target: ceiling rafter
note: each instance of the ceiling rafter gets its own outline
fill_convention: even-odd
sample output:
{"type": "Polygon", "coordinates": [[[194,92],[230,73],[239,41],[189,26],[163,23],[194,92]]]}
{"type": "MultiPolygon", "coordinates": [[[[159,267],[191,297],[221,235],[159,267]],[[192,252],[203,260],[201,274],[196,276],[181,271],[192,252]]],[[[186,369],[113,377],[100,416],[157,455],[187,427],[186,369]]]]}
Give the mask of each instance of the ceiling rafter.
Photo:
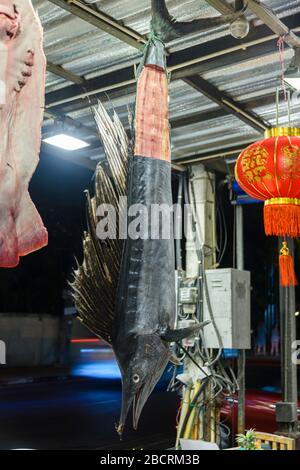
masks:
{"type": "Polygon", "coordinates": [[[283,37],[284,41],[292,48],[296,47],[300,47],[300,40],[278,17],[275,12],[255,0],[247,0],[249,9],[261,20],[276,34],[283,37]]]}
{"type": "MultiPolygon", "coordinates": [[[[219,107],[220,108],[210,111],[195,113],[191,115],[171,119],[171,126],[173,130],[178,128],[196,124],[203,122],[226,117],[231,113],[224,107],[223,109],[219,107]]],[[[240,105],[244,110],[248,110],[259,107],[270,105],[274,103],[274,93],[269,94],[261,96],[244,101],[240,105]]]]}
{"type": "MultiPolygon", "coordinates": [[[[79,0],[49,0],[53,3],[63,8],[84,20],[89,22],[101,29],[123,41],[139,49],[142,43],[135,37],[132,44],[133,36],[139,34],[134,31],[125,27],[114,19],[105,15],[93,7],[85,4],[79,0]],[[128,39],[130,36],[130,42],[128,39]]],[[[204,95],[240,119],[259,132],[263,132],[267,128],[271,125],[264,121],[253,113],[244,109],[230,97],[222,93],[215,87],[206,80],[199,76],[190,76],[185,82],[204,95]]],[[[227,8],[233,10],[229,5],[223,4],[224,9],[227,8]]],[[[97,89],[89,92],[98,94],[99,90],[97,89]]],[[[86,93],[81,93],[80,98],[86,93]]],[[[87,94],[89,91],[86,87],[87,94]]],[[[218,4],[217,0],[214,3],[218,4]]],[[[220,4],[224,3],[220,1],[220,4]]]]}
{"type": "Polygon", "coordinates": [[[49,61],[47,61],[47,71],[52,73],[63,78],[68,81],[72,82],[78,85],[84,85],[85,81],[84,77],[74,74],[71,72],[67,70],[60,65],[54,64],[49,61]]]}
{"type": "Polygon", "coordinates": [[[72,127],[76,128],[82,135],[87,136],[93,136],[98,138],[99,140],[99,135],[97,131],[93,128],[87,126],[67,115],[59,111],[57,111],[50,109],[45,109],[45,113],[44,114],[45,118],[49,119],[53,119],[58,125],[72,127]]]}
{"type": "MultiPolygon", "coordinates": [[[[274,11],[267,7],[261,2],[256,0],[247,0],[247,7],[266,25],[278,36],[282,36],[285,42],[292,48],[296,47],[300,47],[300,40],[290,28],[285,24],[278,17],[274,11]]],[[[223,0],[206,0],[207,3],[218,11],[223,14],[230,14],[234,12],[234,8],[225,1],[223,0]]]]}
{"type": "Polygon", "coordinates": [[[183,157],[179,157],[174,160],[174,163],[177,164],[184,165],[194,163],[204,163],[208,161],[211,161],[215,159],[224,158],[232,156],[237,156],[244,150],[247,145],[250,145],[255,142],[252,140],[247,141],[249,142],[244,142],[243,145],[232,146],[228,147],[222,148],[222,150],[218,150],[206,151],[183,157]]]}
{"type": "Polygon", "coordinates": [[[127,27],[121,22],[98,10],[95,6],[86,4],[82,1],[78,0],[49,0],[50,2],[89,23],[133,47],[137,49],[142,49],[148,38],[146,38],[135,31],[127,27]]]}
{"type": "MultiPolygon", "coordinates": [[[[199,45],[184,51],[180,51],[171,55],[168,61],[169,69],[173,70],[172,75],[172,80],[183,78],[197,72],[204,73],[211,69],[211,64],[215,57],[218,61],[218,66],[224,66],[249,60],[257,57],[266,55],[276,50],[275,35],[266,35],[268,31],[264,24],[254,29],[256,33],[255,38],[250,41],[243,42],[237,41],[230,37],[226,38],[226,48],[220,49],[222,43],[224,48],[224,38],[215,40],[210,43],[199,45]],[[188,58],[187,62],[182,62],[183,58],[188,58]],[[200,62],[193,63],[200,58],[200,62]]],[[[73,85],[47,95],[47,104],[58,108],[62,108],[61,104],[66,104],[71,100],[75,109],[82,107],[82,103],[81,99],[90,94],[90,92],[98,94],[104,91],[112,91],[111,98],[122,92],[122,87],[126,88],[127,93],[135,91],[134,67],[127,67],[120,70],[118,74],[114,73],[110,73],[103,76],[94,78],[86,82],[86,93],[82,93],[82,89],[73,85]]],[[[288,17],[287,22],[290,28],[294,28],[298,24],[298,20],[295,16],[288,17]]],[[[186,118],[190,123],[197,122],[192,118],[186,118]]],[[[300,31],[299,27],[294,31],[300,31]]],[[[199,115],[198,116],[198,122],[200,122],[199,115]]]]}
{"type": "MultiPolygon", "coordinates": [[[[197,68],[198,66],[201,74],[201,69],[203,69],[203,64],[206,60],[206,65],[210,63],[214,58],[214,52],[211,57],[207,53],[206,57],[202,55],[198,55],[199,62],[197,62],[197,57],[191,58],[190,61],[186,61],[186,63],[180,61],[180,55],[184,54],[189,53],[191,49],[197,48],[197,46],[188,49],[185,51],[181,51],[177,53],[172,54],[168,59],[168,61],[170,68],[173,68],[172,73],[173,79],[178,79],[188,77],[185,81],[195,88],[197,87],[199,92],[203,93],[203,85],[207,94],[208,90],[211,98],[215,101],[216,97],[221,99],[222,106],[223,110],[216,110],[211,112],[211,119],[213,119],[215,112],[215,117],[227,115],[229,114],[229,112],[237,115],[245,121],[245,113],[246,115],[248,125],[249,123],[248,117],[252,123],[252,127],[256,128],[256,130],[261,130],[264,128],[262,126],[268,125],[268,124],[250,111],[249,111],[239,104],[238,104],[229,97],[225,96],[224,98],[224,94],[219,95],[219,90],[212,86],[209,82],[205,81],[203,82],[201,77],[197,76],[190,75],[193,74],[198,73],[197,68]],[[208,89],[206,88],[208,83],[208,89]],[[202,87],[202,90],[198,89],[202,87]],[[227,108],[229,103],[229,109],[227,108]],[[195,62],[192,61],[195,60],[195,62]]],[[[243,54],[250,51],[246,48],[250,48],[255,45],[256,39],[249,41],[237,41],[230,38],[226,38],[226,42],[233,43],[229,52],[229,47],[227,51],[215,50],[215,58],[219,57],[221,59],[228,54],[232,57],[236,54],[240,54],[241,49],[243,50],[242,54],[243,60],[247,60],[246,55],[249,57],[250,54],[243,54]]],[[[268,43],[268,46],[270,46],[272,41],[277,37],[278,33],[274,29],[275,35],[268,35],[268,28],[262,25],[255,28],[255,37],[258,37],[258,44],[262,43],[268,43]],[[259,36],[261,36],[261,41],[259,40],[259,36]]],[[[106,79],[108,79],[106,82],[106,90],[114,89],[118,89],[123,87],[128,87],[134,89],[135,78],[131,78],[126,80],[122,83],[111,83],[107,75],[106,79]]],[[[201,122],[203,116],[199,113],[197,121],[195,116],[191,117],[187,116],[187,117],[183,119],[183,124],[178,119],[173,127],[180,127],[181,125],[187,125],[194,122],[201,122]],[[185,123],[184,122],[186,118],[185,123]]],[[[285,34],[287,35],[291,34],[293,36],[299,41],[298,37],[291,30],[295,25],[292,17],[287,19],[287,25],[282,25],[286,27],[285,34]]],[[[69,2],[62,0],[48,0],[55,4],[62,3],[71,3],[75,6],[79,6],[75,4],[84,4],[78,0],[69,0],[69,2]]],[[[71,80],[76,85],[71,85],[67,87],[62,91],[70,90],[72,86],[74,92],[77,85],[83,85],[81,80],[85,80],[81,77],[78,77],[79,79],[76,83],[75,80],[71,80]]],[[[133,77],[134,71],[132,66],[131,68],[127,68],[127,78],[129,76],[133,77]],[[131,72],[128,75],[128,70],[131,72]]],[[[87,80],[87,94],[89,94],[89,91],[99,93],[99,89],[97,90],[89,89],[91,84],[87,80]]],[[[218,0],[207,0],[208,3],[212,4],[212,3],[216,4],[225,3],[218,0]]],[[[205,155],[199,154],[198,158],[202,159],[206,157],[206,156],[211,159],[213,157],[205,153],[205,155]]],[[[118,38],[122,40],[119,35],[113,34],[109,31],[103,28],[99,28],[118,38]]],[[[222,13],[228,14],[230,7],[232,9],[228,3],[224,6],[229,9],[223,11],[222,13]]],[[[198,46],[198,49],[205,49],[207,45],[203,44],[198,46]]],[[[112,18],[109,17],[112,22],[116,22],[120,26],[121,24],[112,18]]],[[[98,77],[98,83],[102,82],[103,85],[102,77],[98,77]]],[[[253,57],[255,57],[255,52],[253,47],[252,50],[253,57]]],[[[224,37],[219,42],[224,42],[224,37]]],[[[54,98],[56,92],[54,94],[50,93],[54,98]]],[[[94,22],[89,21],[90,23],[95,25],[94,22]]],[[[76,15],[83,19],[87,19],[80,16],[76,15]]],[[[135,45],[132,47],[140,48],[135,45]]],[[[91,6],[84,5],[88,8],[91,6]]],[[[181,157],[178,161],[182,161],[181,157]]],[[[74,77],[77,81],[77,76],[74,77]]],[[[129,45],[129,41],[124,41],[127,42],[129,45]]],[[[51,97],[50,99],[50,105],[51,103],[51,97]]],[[[187,161],[185,158],[185,164],[187,161]]],[[[212,42],[216,42],[218,41],[212,41],[212,42]]],[[[139,42],[139,47],[141,44],[139,42]]],[[[61,67],[60,65],[56,67],[61,67]]],[[[210,47],[210,44],[207,46],[210,47]]],[[[258,3],[254,1],[254,3],[258,3]]],[[[101,13],[97,12],[101,15],[101,13]]],[[[57,70],[58,72],[61,70],[57,70]]],[[[116,73],[113,74],[116,75],[116,73]]]]}
{"type": "Polygon", "coordinates": [[[212,101],[219,105],[223,109],[224,109],[238,118],[259,132],[264,133],[267,128],[271,127],[271,124],[263,120],[259,116],[252,112],[247,110],[244,106],[234,100],[229,96],[221,91],[216,87],[209,82],[198,75],[194,75],[184,79],[184,82],[191,86],[194,89],[198,91],[212,101]]]}

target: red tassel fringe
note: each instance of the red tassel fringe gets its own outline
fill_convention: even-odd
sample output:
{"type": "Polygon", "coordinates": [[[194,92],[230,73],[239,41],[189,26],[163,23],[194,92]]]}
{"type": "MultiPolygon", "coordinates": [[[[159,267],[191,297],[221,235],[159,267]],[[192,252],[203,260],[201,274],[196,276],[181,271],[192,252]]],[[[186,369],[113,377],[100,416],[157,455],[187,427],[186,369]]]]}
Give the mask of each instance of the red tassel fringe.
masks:
{"type": "Polygon", "coordinates": [[[292,256],[290,254],[288,246],[287,241],[283,241],[281,250],[280,251],[279,263],[280,269],[280,283],[282,287],[287,287],[299,285],[294,271],[294,265],[292,256]]]}
{"type": "Polygon", "coordinates": [[[276,236],[296,238],[300,236],[300,205],[284,204],[281,205],[265,205],[264,210],[264,217],[265,231],[266,235],[271,236],[276,236]]]}

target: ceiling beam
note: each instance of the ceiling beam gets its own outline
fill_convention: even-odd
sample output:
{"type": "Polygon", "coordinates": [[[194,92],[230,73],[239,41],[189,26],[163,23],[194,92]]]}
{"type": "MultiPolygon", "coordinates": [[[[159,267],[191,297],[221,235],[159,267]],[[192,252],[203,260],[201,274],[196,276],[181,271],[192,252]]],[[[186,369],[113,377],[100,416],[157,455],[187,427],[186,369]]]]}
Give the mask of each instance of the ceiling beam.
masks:
{"type": "Polygon", "coordinates": [[[49,61],[47,61],[47,71],[52,73],[63,78],[68,81],[72,82],[78,85],[84,85],[85,81],[85,79],[84,78],[64,69],[61,65],[54,64],[49,61]]]}
{"type": "Polygon", "coordinates": [[[182,165],[190,164],[195,163],[204,163],[207,161],[211,161],[217,159],[224,158],[236,155],[237,156],[243,151],[244,151],[247,146],[252,144],[254,140],[250,140],[242,145],[227,147],[222,149],[222,151],[212,151],[208,152],[198,153],[194,155],[190,155],[183,157],[179,157],[173,160],[174,163],[182,165]]]}
{"type": "Polygon", "coordinates": [[[99,135],[95,129],[96,128],[91,128],[85,125],[65,114],[59,111],[57,111],[50,109],[45,109],[44,116],[45,118],[52,119],[58,124],[63,125],[61,126],[65,125],[68,127],[74,128],[80,132],[83,136],[93,136],[98,139],[99,139],[99,135]]]}
{"type": "MultiPolygon", "coordinates": [[[[215,67],[224,67],[234,63],[239,63],[277,51],[276,40],[277,35],[269,35],[269,29],[264,25],[259,25],[251,33],[251,39],[241,41],[237,40],[230,36],[225,38],[221,38],[173,53],[168,59],[168,69],[172,71],[171,79],[176,80],[197,73],[202,74],[213,69],[215,67]]],[[[110,98],[135,91],[135,70],[133,66],[128,66],[119,70],[86,80],[85,85],[85,94],[83,94],[82,87],[75,84],[67,86],[62,89],[47,93],[46,98],[46,102],[48,106],[59,106],[78,99],[80,100],[96,90],[96,94],[100,94],[105,91],[110,93],[110,98]]],[[[299,24],[299,15],[292,15],[286,19],[287,26],[295,31],[300,31],[299,24]]]]}
{"type": "Polygon", "coordinates": [[[196,90],[201,93],[209,99],[219,105],[221,108],[226,110],[256,130],[262,133],[271,126],[271,124],[261,119],[259,116],[252,112],[247,110],[242,105],[235,101],[229,96],[221,91],[216,87],[209,82],[198,75],[194,75],[184,79],[185,84],[186,83],[196,90]]]}
{"type": "Polygon", "coordinates": [[[137,49],[142,49],[147,40],[145,37],[125,26],[120,22],[100,11],[95,6],[86,4],[82,1],[78,0],[49,0],[50,2],[89,23],[96,27],[133,47],[137,49]]]}
{"type": "Polygon", "coordinates": [[[223,0],[206,0],[207,3],[221,13],[221,14],[225,15],[229,15],[233,13],[235,11],[233,7],[225,1],[223,0]]]}
{"type": "MultiPolygon", "coordinates": [[[[79,0],[49,0],[53,3],[63,8],[90,23],[138,49],[147,41],[142,35],[138,38],[134,37],[137,33],[125,27],[120,23],[104,14],[93,7],[85,4],[79,0]],[[81,9],[80,13],[79,10],[75,13],[75,9],[81,9]],[[131,44],[133,39],[136,44],[131,44]],[[105,23],[104,27],[101,22],[105,23]],[[98,24],[96,25],[96,18],[98,24]]],[[[183,80],[195,89],[203,94],[216,103],[227,113],[231,113],[258,131],[263,132],[266,128],[271,127],[269,123],[264,121],[258,116],[245,108],[227,95],[219,91],[216,87],[197,75],[190,75],[183,80]]],[[[224,9],[222,13],[228,14],[229,10],[233,8],[229,5],[219,0],[215,0],[213,4],[223,4],[224,9]]],[[[80,96],[75,96],[75,99],[84,97],[90,93],[99,93],[99,89],[90,90],[86,87],[87,93],[81,93],[80,96]]],[[[128,86],[135,85],[135,77],[125,81],[128,86]]],[[[247,45],[239,43],[239,47],[244,50],[247,45]]],[[[118,88],[121,82],[115,84],[114,88],[118,88]]],[[[176,75],[176,69],[173,64],[173,69],[176,75]]],[[[131,68],[130,73],[134,73],[133,68],[131,68]]],[[[180,63],[176,65],[181,69],[180,63]]],[[[288,27],[286,33],[289,34],[288,27]]],[[[211,57],[206,59],[209,60],[213,58],[211,57]]],[[[171,56],[170,61],[173,61],[171,56]]],[[[277,34],[279,32],[273,31],[277,34]]],[[[293,36],[298,39],[296,35],[293,36]]]]}
{"type": "MultiPolygon", "coordinates": [[[[265,6],[262,2],[255,0],[244,0],[248,8],[266,25],[278,36],[282,36],[284,40],[291,48],[300,47],[300,40],[288,26],[281,21],[276,14],[271,8],[265,6]]],[[[225,1],[223,0],[206,0],[207,3],[213,7],[218,11],[223,14],[230,14],[234,12],[234,8],[225,1]]]]}
{"type": "Polygon", "coordinates": [[[170,124],[172,129],[175,129],[211,120],[220,118],[230,114],[229,111],[219,108],[214,110],[210,111],[201,112],[190,115],[183,116],[176,118],[170,119],[170,124]]]}
{"type": "Polygon", "coordinates": [[[284,40],[291,48],[300,47],[300,39],[279,19],[275,12],[268,8],[262,3],[261,3],[256,0],[247,0],[248,8],[262,21],[276,34],[283,37],[284,40]]]}
{"type": "MultiPolygon", "coordinates": [[[[225,117],[231,114],[231,112],[225,108],[220,108],[210,111],[205,111],[177,118],[170,119],[171,128],[175,129],[204,122],[211,120],[225,117]]],[[[261,107],[270,105],[274,104],[274,93],[273,93],[262,96],[242,102],[239,105],[245,110],[250,110],[257,107],[261,107]]]]}

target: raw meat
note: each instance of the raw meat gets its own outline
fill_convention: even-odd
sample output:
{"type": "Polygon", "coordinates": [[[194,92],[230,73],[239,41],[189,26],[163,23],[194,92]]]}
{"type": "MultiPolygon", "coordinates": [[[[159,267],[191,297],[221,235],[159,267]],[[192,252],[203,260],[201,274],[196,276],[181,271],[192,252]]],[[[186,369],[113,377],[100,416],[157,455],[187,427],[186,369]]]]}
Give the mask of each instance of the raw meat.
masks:
{"type": "Polygon", "coordinates": [[[45,86],[45,71],[46,61],[42,45],[42,30],[40,22],[34,10],[30,0],[0,0],[0,157],[0,267],[14,267],[18,265],[20,257],[39,249],[48,244],[48,235],[41,219],[30,197],[28,190],[29,183],[38,163],[41,140],[41,128],[43,119],[45,86]]]}

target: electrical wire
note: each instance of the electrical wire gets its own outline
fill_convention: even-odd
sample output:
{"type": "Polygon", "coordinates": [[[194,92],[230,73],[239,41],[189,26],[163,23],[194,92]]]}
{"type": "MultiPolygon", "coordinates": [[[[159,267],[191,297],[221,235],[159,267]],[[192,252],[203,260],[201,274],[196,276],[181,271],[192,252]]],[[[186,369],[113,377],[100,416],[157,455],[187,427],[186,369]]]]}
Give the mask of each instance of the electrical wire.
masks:
{"type": "Polygon", "coordinates": [[[217,191],[216,196],[217,207],[217,211],[219,214],[219,227],[221,240],[220,242],[219,253],[219,257],[217,261],[219,265],[220,265],[225,255],[228,243],[228,232],[225,214],[222,198],[219,197],[219,192],[223,189],[226,182],[225,180],[224,180],[219,183],[218,188],[219,191],[217,191]],[[224,242],[223,239],[223,229],[224,231],[224,242]]]}
{"type": "MultiPolygon", "coordinates": [[[[204,263],[206,255],[204,244],[201,238],[195,194],[194,181],[190,175],[190,186],[188,186],[187,175],[183,176],[183,191],[185,203],[191,207],[191,217],[192,231],[195,238],[196,252],[198,263],[198,274],[196,283],[198,296],[195,315],[185,314],[180,306],[178,313],[180,318],[189,318],[198,321],[203,321],[203,300],[205,296],[209,314],[211,321],[218,339],[219,345],[217,352],[210,352],[205,343],[205,338],[202,331],[200,337],[196,340],[193,348],[186,348],[180,343],[176,344],[183,352],[202,373],[205,377],[199,390],[191,400],[189,410],[185,413],[178,437],[179,438],[186,433],[192,432],[192,411],[195,413],[194,407],[197,406],[197,413],[201,413],[201,407],[216,403],[217,397],[233,396],[238,388],[237,381],[233,371],[230,367],[227,373],[223,363],[223,348],[222,339],[214,317],[210,299],[204,263]],[[210,384],[210,400],[200,399],[208,384],[210,384]],[[205,366],[205,368],[200,365],[198,358],[205,366]],[[192,198],[192,205],[190,202],[192,198]]],[[[218,261],[222,261],[227,248],[228,240],[228,233],[224,208],[221,201],[218,202],[217,212],[220,216],[221,241],[218,261]]],[[[220,182],[223,188],[224,182],[220,182]]]]}
{"type": "Polygon", "coordinates": [[[209,382],[209,380],[204,380],[201,385],[198,391],[190,403],[188,412],[187,413],[185,416],[183,423],[181,427],[181,434],[179,435],[179,439],[182,435],[184,435],[186,427],[190,417],[191,413],[197,402],[199,398],[204,392],[209,382]]]}

